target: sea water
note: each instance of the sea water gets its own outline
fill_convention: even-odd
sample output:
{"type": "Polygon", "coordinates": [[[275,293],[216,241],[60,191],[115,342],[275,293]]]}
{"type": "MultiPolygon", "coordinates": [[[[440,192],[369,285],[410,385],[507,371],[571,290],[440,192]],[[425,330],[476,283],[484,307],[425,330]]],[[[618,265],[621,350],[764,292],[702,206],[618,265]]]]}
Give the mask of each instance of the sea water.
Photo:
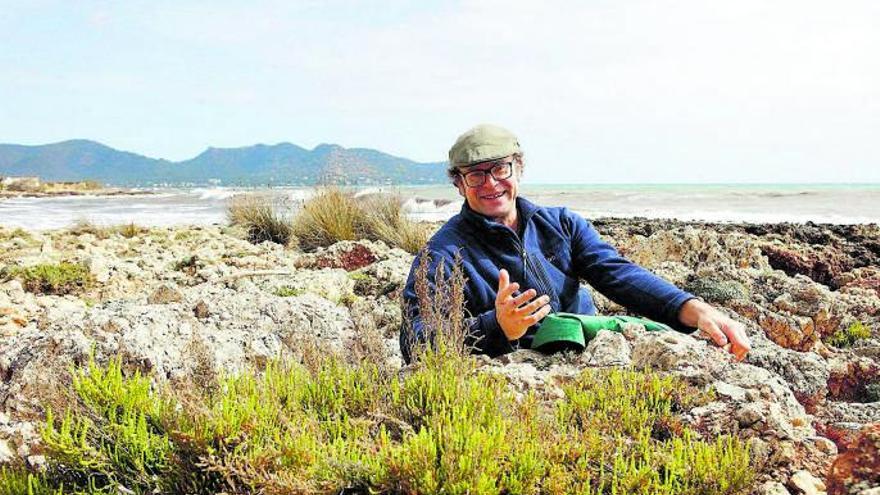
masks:
{"type": "MultiPolygon", "coordinates": [[[[526,183],[520,186],[520,194],[539,205],[564,206],[589,218],[626,217],[666,218],[720,222],[751,222],[880,223],[880,184],[806,184],[738,185],[705,184],[695,185],[531,185],[526,183]]],[[[40,230],[66,227],[83,220],[101,226],[131,223],[147,226],[165,226],[189,224],[222,224],[227,222],[226,210],[230,200],[236,194],[257,192],[271,195],[293,210],[315,192],[312,188],[276,188],[269,190],[218,188],[156,189],[140,195],[118,196],[79,196],[0,199],[0,225],[40,230]]],[[[356,190],[357,194],[389,193],[401,195],[408,214],[414,219],[428,221],[445,220],[460,211],[462,199],[452,185],[369,188],[356,190]]]]}

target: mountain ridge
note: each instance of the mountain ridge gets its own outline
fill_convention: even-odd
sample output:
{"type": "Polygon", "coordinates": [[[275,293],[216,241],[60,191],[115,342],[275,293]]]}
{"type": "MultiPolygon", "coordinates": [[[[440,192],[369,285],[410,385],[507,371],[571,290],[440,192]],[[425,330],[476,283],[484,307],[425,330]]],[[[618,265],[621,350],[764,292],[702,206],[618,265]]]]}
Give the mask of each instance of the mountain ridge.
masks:
{"type": "Polygon", "coordinates": [[[289,142],[270,144],[258,143],[253,145],[227,148],[209,147],[190,159],[175,161],[151,157],[113,148],[97,141],[86,139],[71,139],[54,143],[35,145],[0,143],[0,175],[37,176],[46,181],[70,181],[97,180],[108,184],[124,186],[195,184],[251,185],[270,184],[276,185],[355,184],[429,184],[446,182],[445,167],[442,162],[421,163],[368,148],[346,148],[338,144],[322,143],[310,150],[289,142]]]}

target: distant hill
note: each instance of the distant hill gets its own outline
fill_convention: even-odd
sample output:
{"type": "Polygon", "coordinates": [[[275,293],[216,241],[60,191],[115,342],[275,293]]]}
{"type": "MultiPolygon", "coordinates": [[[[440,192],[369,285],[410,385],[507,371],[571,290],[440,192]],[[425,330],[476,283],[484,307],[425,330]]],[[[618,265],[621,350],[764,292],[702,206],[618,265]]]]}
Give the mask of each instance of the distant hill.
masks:
{"type": "Polygon", "coordinates": [[[35,175],[46,181],[68,181],[97,180],[107,184],[125,186],[166,184],[170,185],[219,183],[225,185],[311,185],[323,183],[356,184],[432,184],[446,181],[444,163],[421,163],[365,148],[346,148],[331,144],[322,144],[311,150],[288,143],[231,148],[210,148],[192,159],[178,162],[151,158],[133,153],[117,150],[97,142],[86,140],[71,140],[53,144],[30,146],[0,143],[0,175],[35,175]]]}

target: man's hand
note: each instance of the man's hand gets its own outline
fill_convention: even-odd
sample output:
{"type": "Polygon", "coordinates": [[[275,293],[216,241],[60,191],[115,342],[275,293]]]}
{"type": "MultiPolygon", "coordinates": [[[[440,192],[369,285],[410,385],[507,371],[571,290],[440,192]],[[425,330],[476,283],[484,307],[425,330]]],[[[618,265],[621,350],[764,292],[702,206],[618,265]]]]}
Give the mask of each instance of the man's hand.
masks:
{"type": "Polygon", "coordinates": [[[709,337],[718,347],[723,347],[735,356],[738,361],[742,361],[750,350],[751,346],[743,325],[730,318],[712,306],[698,299],[692,299],[683,304],[679,314],[679,320],[685,325],[697,328],[709,337]]]}
{"type": "Polygon", "coordinates": [[[496,318],[508,340],[516,340],[523,336],[530,326],[540,321],[551,312],[550,299],[546,294],[535,299],[537,293],[533,288],[515,297],[512,296],[519,288],[518,282],[510,283],[508,271],[500,269],[497,295],[495,300],[496,318]]]}

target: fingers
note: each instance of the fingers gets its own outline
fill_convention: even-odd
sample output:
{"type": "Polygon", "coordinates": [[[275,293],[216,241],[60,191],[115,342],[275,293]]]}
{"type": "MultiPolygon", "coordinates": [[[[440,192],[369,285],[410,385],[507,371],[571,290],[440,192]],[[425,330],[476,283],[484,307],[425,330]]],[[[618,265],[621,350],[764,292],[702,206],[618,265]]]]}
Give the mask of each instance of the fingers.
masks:
{"type": "Polygon", "coordinates": [[[699,326],[700,330],[709,336],[717,346],[722,347],[728,344],[728,339],[716,323],[716,322],[711,319],[704,319],[699,326]]]}
{"type": "Polygon", "coordinates": [[[530,315],[523,318],[523,323],[530,326],[540,321],[550,313],[552,309],[549,304],[545,304],[541,309],[534,313],[530,315]]]}
{"type": "Polygon", "coordinates": [[[498,290],[499,293],[506,288],[509,284],[509,274],[506,269],[501,269],[499,273],[499,277],[498,290]]]}
{"type": "Polygon", "coordinates": [[[550,298],[545,295],[536,299],[530,303],[521,307],[516,310],[517,313],[525,315],[529,315],[533,313],[539,309],[545,306],[550,302],[550,298]]]}
{"type": "Polygon", "coordinates": [[[724,326],[724,330],[728,337],[731,343],[731,347],[730,351],[738,361],[742,361],[746,356],[750,350],[751,346],[750,342],[745,332],[744,326],[732,321],[724,326]]]}
{"type": "Polygon", "coordinates": [[[511,299],[513,307],[517,308],[534,298],[537,294],[536,290],[532,289],[527,290],[527,291],[512,299],[511,299]]]}

